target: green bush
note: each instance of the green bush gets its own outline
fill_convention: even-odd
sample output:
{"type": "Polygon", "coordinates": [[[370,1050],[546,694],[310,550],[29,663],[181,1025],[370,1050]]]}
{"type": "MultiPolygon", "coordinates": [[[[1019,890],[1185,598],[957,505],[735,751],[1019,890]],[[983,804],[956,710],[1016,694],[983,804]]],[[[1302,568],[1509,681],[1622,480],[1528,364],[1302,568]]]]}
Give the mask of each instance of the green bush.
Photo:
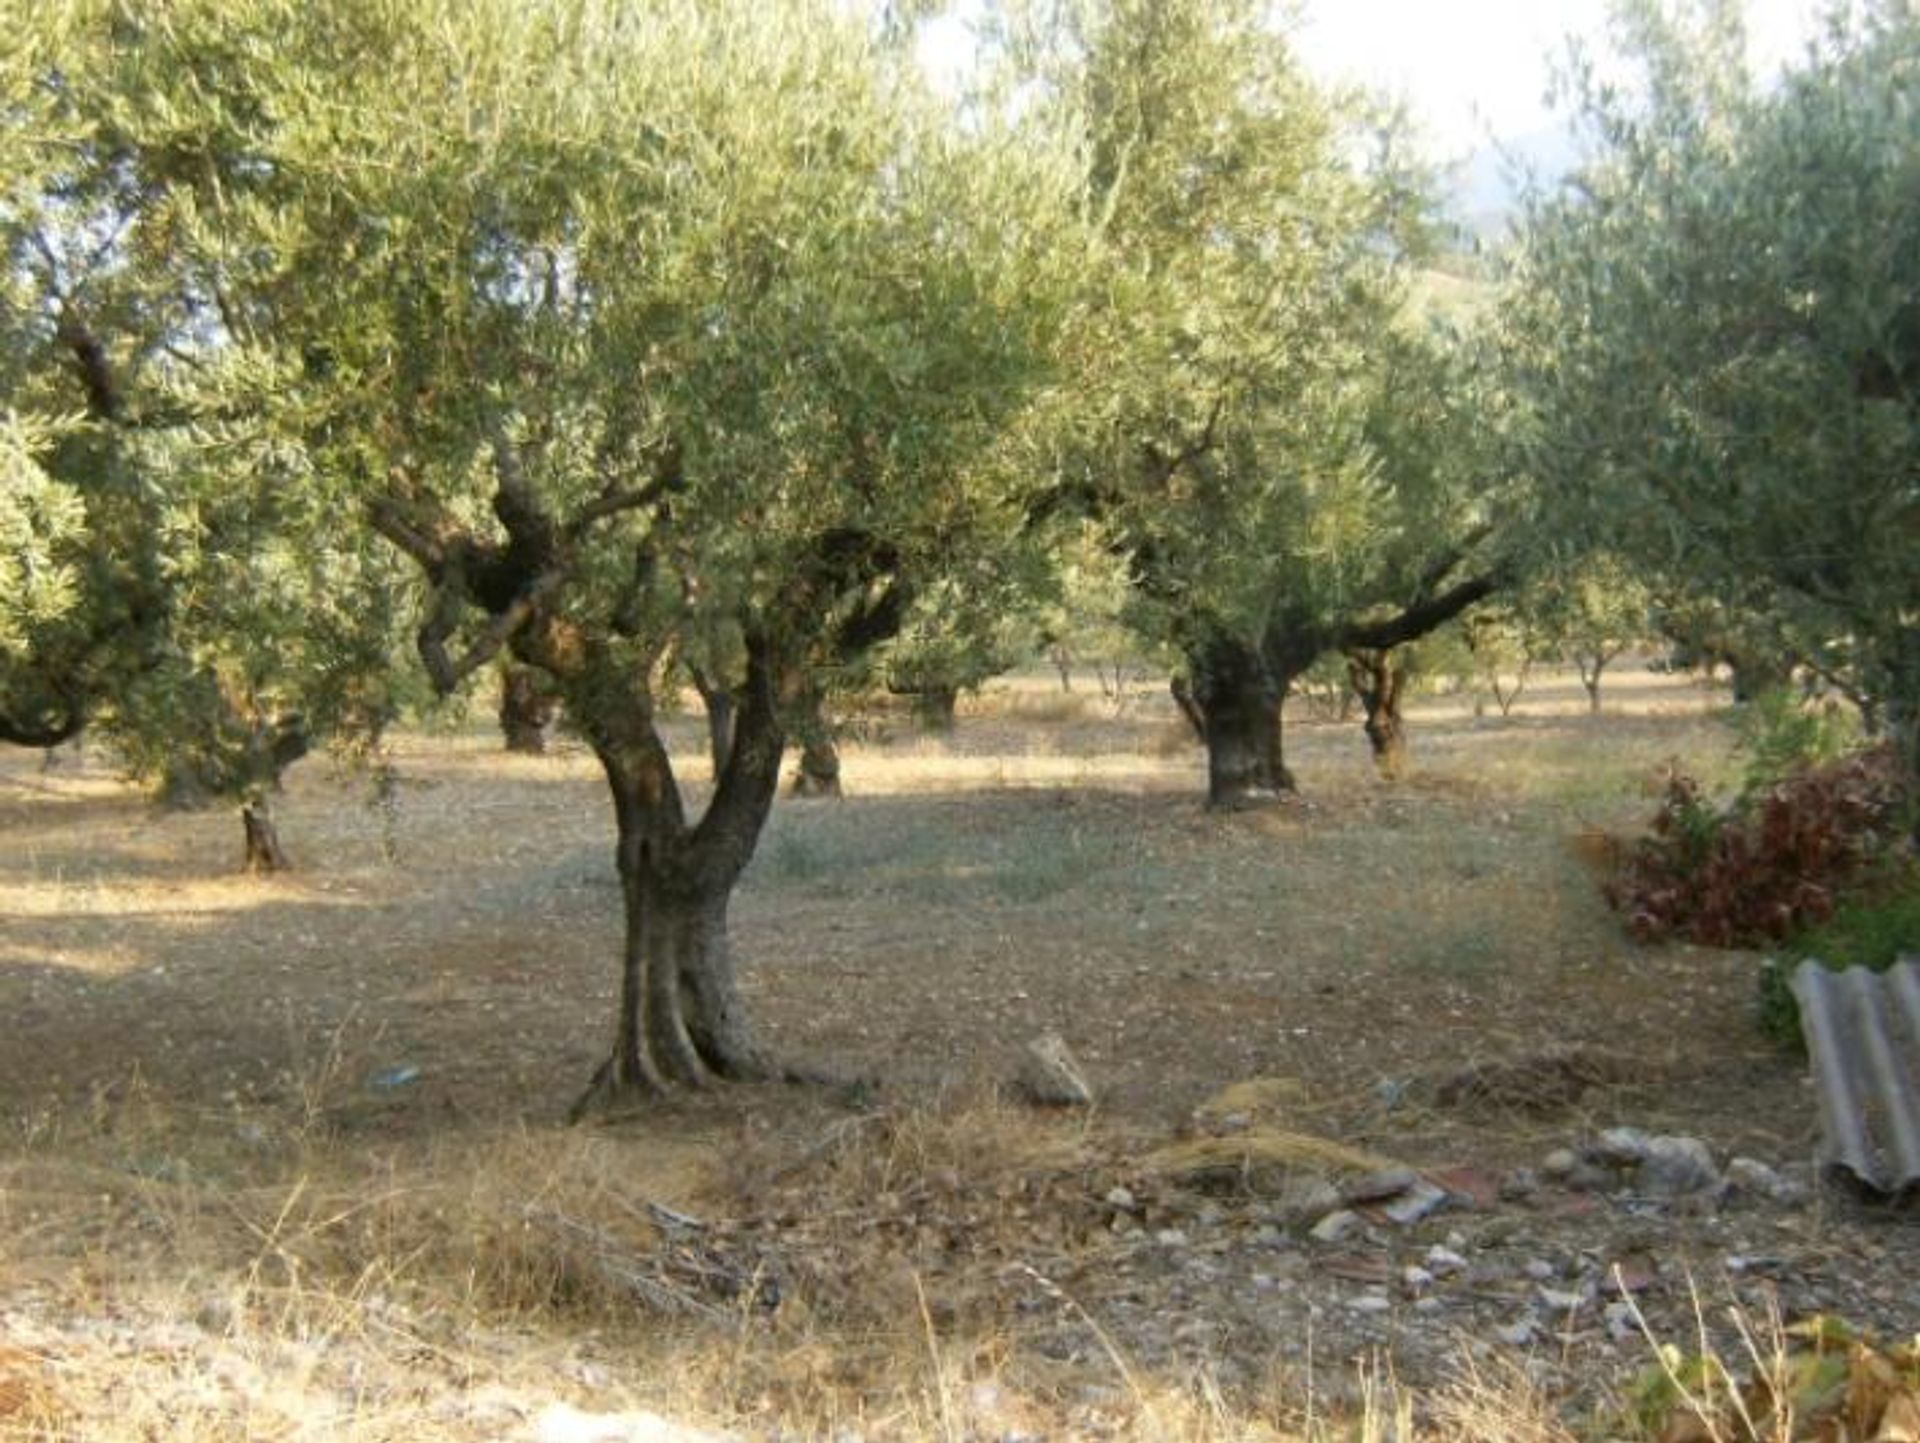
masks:
{"type": "Polygon", "coordinates": [[[1740,798],[1746,804],[1787,780],[1809,770],[1836,762],[1859,746],[1862,731],[1856,713],[1832,699],[1810,704],[1792,690],[1778,689],[1765,692],[1738,710],[1736,721],[1739,751],[1745,759],[1740,798]]]}
{"type": "Polygon", "coordinates": [[[1760,1015],[1764,1029],[1782,1041],[1799,1038],[1799,1010],[1789,986],[1790,975],[1804,958],[1813,958],[1836,970],[1858,965],[1884,971],[1903,955],[1920,954],[1920,873],[1910,861],[1896,879],[1882,888],[1842,903],[1828,920],[1794,933],[1763,967],[1760,984],[1760,1015]]]}

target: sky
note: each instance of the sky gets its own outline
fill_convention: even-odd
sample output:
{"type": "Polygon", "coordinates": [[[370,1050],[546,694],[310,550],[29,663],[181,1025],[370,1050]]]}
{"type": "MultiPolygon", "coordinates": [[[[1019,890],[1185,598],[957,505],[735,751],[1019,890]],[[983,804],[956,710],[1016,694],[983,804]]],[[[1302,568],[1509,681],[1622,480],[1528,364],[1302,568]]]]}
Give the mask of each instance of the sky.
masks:
{"type": "MultiPolygon", "coordinates": [[[[1553,60],[1563,53],[1566,35],[1605,36],[1606,0],[1305,0],[1295,39],[1303,56],[1319,70],[1406,98],[1440,159],[1459,159],[1494,138],[1511,141],[1554,124],[1545,100],[1553,60]]],[[[1763,75],[1800,51],[1812,35],[1823,0],[1747,0],[1747,23],[1753,63],[1763,75]]]]}
{"type": "MultiPolygon", "coordinates": [[[[1545,102],[1552,66],[1569,34],[1603,38],[1608,0],[1300,0],[1302,19],[1293,37],[1309,63],[1328,77],[1356,81],[1407,100],[1440,162],[1457,161],[1495,140],[1512,141],[1543,131],[1555,122],[1545,102]]],[[[1815,31],[1815,18],[1829,0],[1746,0],[1753,62],[1763,74],[1799,52],[1815,31]]],[[[924,61],[936,76],[948,81],[963,69],[971,47],[965,17],[973,7],[962,2],[956,17],[933,24],[921,48],[924,61]]]]}

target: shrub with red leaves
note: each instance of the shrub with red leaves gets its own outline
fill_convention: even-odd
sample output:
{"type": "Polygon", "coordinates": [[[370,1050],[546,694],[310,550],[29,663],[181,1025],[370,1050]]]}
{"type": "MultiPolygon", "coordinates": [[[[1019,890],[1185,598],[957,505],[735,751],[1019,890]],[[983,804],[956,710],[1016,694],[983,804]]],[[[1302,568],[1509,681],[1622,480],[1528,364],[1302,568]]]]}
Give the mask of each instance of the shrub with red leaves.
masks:
{"type": "Polygon", "coordinates": [[[1830,918],[1845,887],[1899,842],[1904,814],[1900,762],[1891,746],[1880,746],[1785,779],[1723,812],[1703,801],[1696,781],[1674,772],[1650,835],[1630,849],[1605,894],[1639,941],[1676,937],[1717,947],[1759,946],[1830,918]]]}

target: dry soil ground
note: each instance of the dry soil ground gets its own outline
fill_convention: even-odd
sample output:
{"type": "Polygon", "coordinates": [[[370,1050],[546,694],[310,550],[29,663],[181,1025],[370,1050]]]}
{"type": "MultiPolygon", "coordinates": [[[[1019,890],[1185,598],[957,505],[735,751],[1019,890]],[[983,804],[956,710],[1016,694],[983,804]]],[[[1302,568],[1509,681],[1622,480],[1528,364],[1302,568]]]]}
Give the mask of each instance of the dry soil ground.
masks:
{"type": "MultiPolygon", "coordinates": [[[[698,1414],[754,1437],[1266,1436],[1352,1394],[1351,1360],[1374,1353],[1419,1385],[1471,1361],[1589,1409],[1651,1355],[1607,1290],[1620,1264],[1656,1333],[1692,1332],[1694,1306],[1838,1310],[1892,1332],[1920,1325],[1920,1254],[1911,1220],[1816,1191],[1807,1203],[1651,1204],[1516,1178],[1549,1150],[1623,1123],[1804,1170],[1816,1137],[1802,1065],[1753,1025],[1754,957],[1629,945],[1596,894],[1593,836],[1640,822],[1668,757],[1718,778],[1730,767],[1720,698],[1682,679],[1629,673],[1594,717],[1570,683],[1535,688],[1505,721],[1443,697],[1415,709],[1415,774],[1393,786],[1372,779],[1356,725],[1295,723],[1288,744],[1305,800],[1267,812],[1216,818],[1198,808],[1203,763],[1151,690],[1122,707],[1030,677],[977,698],[949,737],[869,718],[846,749],[844,802],[782,802],[734,907],[735,941],[755,1015],[776,1052],[846,1076],[847,1087],[743,1089],[580,1130],[561,1120],[606,1042],[618,935],[608,813],[591,759],[563,741],[548,759],[507,758],[481,727],[401,738],[397,807],[371,806],[364,783],[307,763],[278,807],[296,873],[262,882],[235,875],[237,821],[151,810],[101,759],[0,755],[0,1437],[536,1437],[543,1400],[698,1414]],[[1350,1179],[1371,1157],[1443,1173],[1457,1203],[1406,1228],[1372,1215],[1338,1243],[1314,1242],[1315,1178],[1350,1179]],[[1063,1034],[1102,1095],[1092,1117],[1032,1117],[996,1094],[1028,1037],[1063,1034]],[[1267,1170],[1193,1167],[1196,1108],[1259,1078],[1197,1130],[1257,1137],[1267,1170]],[[1405,1272],[1439,1247],[1462,1258],[1425,1282],[1405,1272]]],[[[680,738],[698,792],[697,727],[680,738]]]]}

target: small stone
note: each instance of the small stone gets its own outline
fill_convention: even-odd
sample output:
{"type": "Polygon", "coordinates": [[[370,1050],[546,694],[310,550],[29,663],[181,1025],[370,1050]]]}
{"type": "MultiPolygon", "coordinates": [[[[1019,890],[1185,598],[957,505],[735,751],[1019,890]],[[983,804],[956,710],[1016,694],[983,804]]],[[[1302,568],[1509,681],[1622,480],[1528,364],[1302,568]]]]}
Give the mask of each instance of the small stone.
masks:
{"type": "Polygon", "coordinates": [[[1327,1214],[1310,1230],[1310,1234],[1315,1240],[1325,1243],[1336,1243],[1346,1238],[1361,1226],[1363,1220],[1356,1212],[1343,1208],[1327,1214]]]}
{"type": "Polygon", "coordinates": [[[1721,1178],[1707,1146],[1698,1138],[1683,1136],[1652,1137],[1635,1174],[1635,1185],[1640,1192],[1659,1197],[1676,1197],[1715,1191],[1721,1186],[1721,1178]]]}
{"type": "Polygon", "coordinates": [[[1466,1271],[1468,1265],[1467,1259],[1453,1248],[1436,1244],[1429,1249],[1425,1257],[1425,1268],[1436,1276],[1449,1276],[1466,1271]]]}
{"type": "Polygon", "coordinates": [[[1119,1210],[1130,1211],[1136,1207],[1136,1198],[1132,1191],[1124,1186],[1115,1186],[1106,1193],[1103,1200],[1108,1205],[1119,1210]]]}
{"type": "Polygon", "coordinates": [[[1565,1148],[1558,1148],[1548,1153],[1541,1162],[1541,1172],[1550,1177],[1563,1178],[1572,1172],[1577,1165],[1578,1159],[1572,1150],[1565,1148]]]}
{"type": "Polygon", "coordinates": [[[1625,1166],[1637,1163],[1647,1156],[1651,1148],[1652,1139],[1641,1130],[1628,1127],[1617,1127],[1602,1132],[1597,1140],[1587,1148],[1589,1160],[1619,1166],[1625,1166]]]}
{"type": "Polygon", "coordinates": [[[1523,1318],[1511,1324],[1495,1327],[1493,1331],[1495,1339],[1507,1347],[1522,1348],[1532,1345],[1536,1335],[1536,1326],[1530,1318],[1523,1318]]]}
{"type": "Polygon", "coordinates": [[[1607,1169],[1594,1163],[1581,1161],[1564,1177],[1564,1185],[1571,1191],[1582,1193],[1595,1193],[1607,1191],[1615,1184],[1615,1176],[1607,1169]]]}
{"type": "Polygon", "coordinates": [[[1413,1302],[1413,1308],[1416,1313],[1429,1315],[1442,1311],[1445,1306],[1444,1300],[1437,1296],[1428,1295],[1420,1297],[1413,1302]]]}
{"type": "Polygon", "coordinates": [[[1585,1304],[1587,1299],[1584,1293],[1552,1289],[1543,1286],[1538,1289],[1539,1302],[1552,1313],[1562,1314],[1573,1312],[1585,1304]]]}
{"type": "Polygon", "coordinates": [[[1383,1210],[1390,1221],[1402,1226],[1409,1226],[1424,1219],[1447,1202],[1449,1195],[1444,1189],[1423,1180],[1417,1182],[1413,1188],[1387,1205],[1383,1210]]]}
{"type": "Polygon", "coordinates": [[[1409,1294],[1418,1295],[1428,1291],[1435,1284],[1435,1275],[1426,1269],[1417,1265],[1408,1265],[1401,1271],[1401,1282],[1403,1287],[1409,1294]]]}
{"type": "Polygon", "coordinates": [[[1178,1247],[1185,1246],[1188,1242],[1188,1235],[1183,1231],[1176,1228],[1158,1230],[1153,1234],[1155,1243],[1168,1247],[1178,1247]]]}
{"type": "Polygon", "coordinates": [[[1341,1206],[1340,1193],[1326,1179],[1309,1175],[1288,1177],[1274,1205],[1275,1217],[1303,1221],[1309,1218],[1318,1218],[1341,1206]]]}
{"type": "Polygon", "coordinates": [[[1066,1043],[1059,1034],[1050,1032],[1032,1039],[1023,1051],[1015,1081],[1016,1087],[1034,1105],[1049,1107],[1087,1107],[1094,1103],[1094,1094],[1066,1043]]]}
{"type": "Polygon", "coordinates": [[[1387,1110],[1395,1110],[1404,1104],[1412,1084],[1410,1079],[1398,1078],[1382,1078],[1375,1083],[1373,1091],[1375,1096],[1387,1110]]]}
{"type": "Polygon", "coordinates": [[[1502,1180],[1499,1191],[1500,1197],[1507,1200],[1523,1200],[1535,1196],[1541,1189],[1540,1177],[1532,1169],[1522,1167],[1514,1170],[1502,1180]]]}
{"type": "Polygon", "coordinates": [[[1726,1180],[1737,1192],[1785,1204],[1796,1204],[1805,1200],[1806,1190],[1802,1185],[1789,1179],[1777,1170],[1761,1161],[1746,1157],[1735,1157],[1726,1169],[1726,1180]]]}
{"type": "Polygon", "coordinates": [[[1289,1239],[1285,1232],[1271,1224],[1263,1224],[1252,1232],[1249,1238],[1250,1243],[1257,1247],[1272,1249],[1283,1249],[1289,1245],[1289,1239]]]}
{"type": "Polygon", "coordinates": [[[1609,1338],[1618,1343],[1625,1342],[1637,1336],[1638,1332],[1634,1308],[1626,1302],[1615,1302],[1606,1306],[1603,1313],[1604,1325],[1609,1338]]]}
{"type": "Polygon", "coordinates": [[[1391,1310],[1392,1304],[1391,1300],[1383,1294],[1375,1292],[1367,1292],[1346,1299],[1346,1306],[1353,1311],[1365,1313],[1383,1313],[1391,1310]]]}
{"type": "Polygon", "coordinates": [[[1219,1117],[1212,1126],[1219,1132],[1225,1134],[1244,1132],[1250,1129],[1252,1125],[1251,1115],[1245,1112],[1232,1112],[1219,1117]]]}
{"type": "Polygon", "coordinates": [[[1400,1196],[1414,1187],[1419,1180],[1416,1173],[1408,1167],[1395,1166],[1364,1175],[1351,1181],[1342,1188],[1341,1201],[1348,1205],[1373,1203],[1400,1196]]]}
{"type": "Polygon", "coordinates": [[[1557,1270],[1551,1262],[1540,1258],[1532,1258],[1525,1262],[1522,1269],[1528,1278],[1536,1282],[1543,1282],[1553,1279],[1557,1274],[1557,1270]]]}

